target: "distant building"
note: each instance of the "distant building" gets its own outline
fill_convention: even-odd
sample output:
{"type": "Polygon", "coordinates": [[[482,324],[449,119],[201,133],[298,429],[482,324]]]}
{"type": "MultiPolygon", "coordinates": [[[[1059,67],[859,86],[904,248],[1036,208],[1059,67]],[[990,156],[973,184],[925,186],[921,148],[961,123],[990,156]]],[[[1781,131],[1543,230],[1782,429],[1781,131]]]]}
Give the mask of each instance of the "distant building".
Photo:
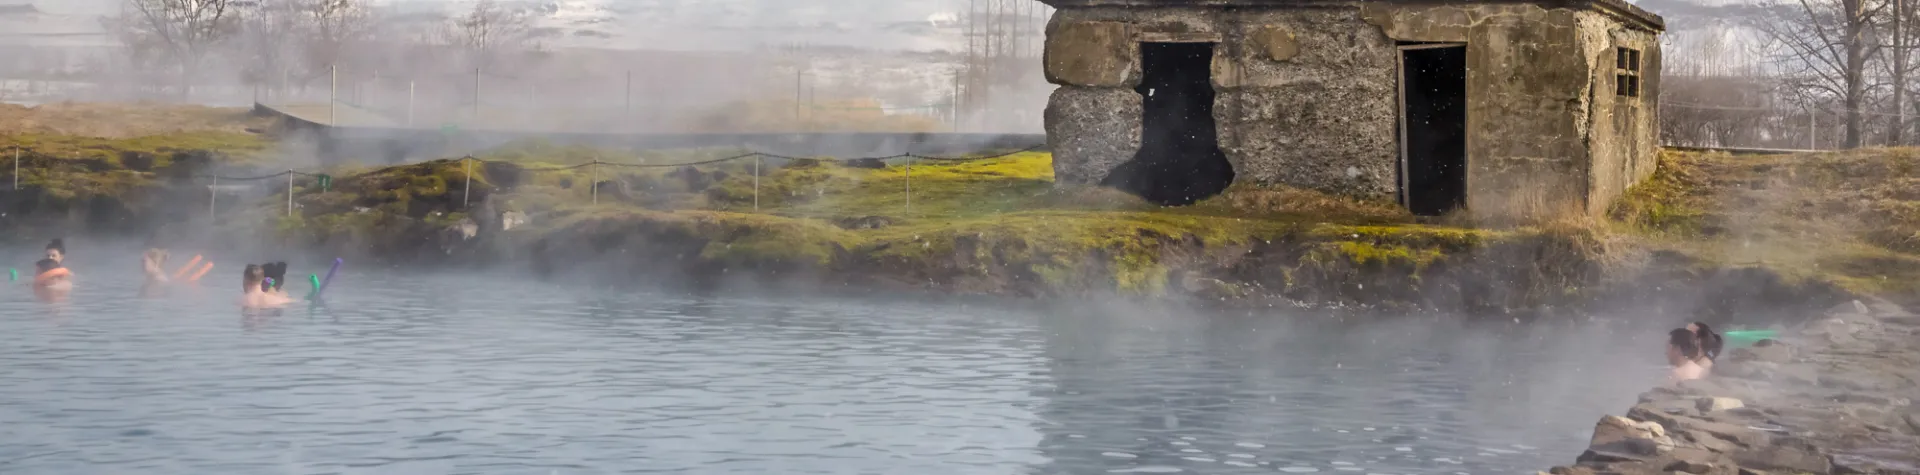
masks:
{"type": "Polygon", "coordinates": [[[1234,182],[1288,185],[1353,196],[1397,200],[1417,214],[1439,215],[1463,208],[1477,217],[1513,217],[1576,213],[1599,214],[1630,185],[1653,173],[1657,150],[1656,111],[1663,19],[1620,0],[1368,1],[1308,0],[1042,0],[1058,10],[1047,27],[1045,74],[1058,87],[1047,104],[1046,125],[1061,183],[1115,185],[1163,204],[1183,204],[1215,195],[1234,182]]]}

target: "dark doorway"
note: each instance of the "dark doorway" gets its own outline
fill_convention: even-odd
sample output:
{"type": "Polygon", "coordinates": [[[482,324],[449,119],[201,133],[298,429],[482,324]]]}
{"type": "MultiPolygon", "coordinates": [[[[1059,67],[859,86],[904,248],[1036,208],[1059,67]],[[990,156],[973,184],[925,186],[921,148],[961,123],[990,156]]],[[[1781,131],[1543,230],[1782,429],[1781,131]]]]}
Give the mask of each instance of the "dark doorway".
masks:
{"type": "Polygon", "coordinates": [[[1464,45],[1417,45],[1402,45],[1401,77],[1402,93],[1401,129],[1402,133],[1402,198],[1410,211],[1419,215],[1440,215],[1464,207],[1467,187],[1467,154],[1466,49],[1464,45]]]}
{"type": "Polygon", "coordinates": [[[1105,181],[1105,185],[1115,187],[1161,205],[1186,205],[1222,193],[1233,180],[1234,172],[1224,153],[1219,149],[1213,112],[1215,95],[1211,82],[1212,43],[1141,43],[1143,78],[1136,90],[1143,96],[1143,107],[1141,147],[1133,159],[1116,168],[1105,181]]]}

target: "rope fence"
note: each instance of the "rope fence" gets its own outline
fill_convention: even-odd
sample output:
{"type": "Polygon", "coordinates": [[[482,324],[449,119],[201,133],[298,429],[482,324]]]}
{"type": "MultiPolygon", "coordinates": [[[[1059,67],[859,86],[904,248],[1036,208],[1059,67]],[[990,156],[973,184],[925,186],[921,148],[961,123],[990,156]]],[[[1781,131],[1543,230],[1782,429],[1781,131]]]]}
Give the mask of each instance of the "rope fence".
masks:
{"type": "MultiPolygon", "coordinates": [[[[533,172],[571,171],[591,167],[590,200],[597,205],[600,181],[599,166],[638,169],[677,168],[752,160],[753,210],[759,211],[763,161],[767,159],[794,161],[837,162],[881,161],[905,159],[910,161],[903,164],[905,174],[904,205],[907,210],[912,210],[912,167],[915,160],[956,163],[997,159],[1038,150],[1045,147],[1045,142],[1010,151],[991,155],[945,156],[926,155],[910,152],[884,156],[850,158],[793,156],[761,152],[753,152],[711,159],[676,163],[632,163],[603,161],[596,158],[576,165],[549,167],[521,167],[522,170],[533,172]]],[[[282,178],[287,180],[287,196],[286,215],[292,215],[295,208],[294,178],[299,177],[314,178],[322,181],[323,192],[330,188],[331,175],[291,169],[274,173],[250,176],[233,176],[213,174],[193,174],[191,178],[209,180],[209,215],[216,214],[220,182],[250,182],[282,178]]],[[[462,207],[470,206],[473,163],[490,163],[513,164],[513,162],[484,160],[469,156],[456,159],[463,163],[462,207]]],[[[13,156],[12,190],[19,190],[20,168],[23,148],[16,147],[13,156]]]]}

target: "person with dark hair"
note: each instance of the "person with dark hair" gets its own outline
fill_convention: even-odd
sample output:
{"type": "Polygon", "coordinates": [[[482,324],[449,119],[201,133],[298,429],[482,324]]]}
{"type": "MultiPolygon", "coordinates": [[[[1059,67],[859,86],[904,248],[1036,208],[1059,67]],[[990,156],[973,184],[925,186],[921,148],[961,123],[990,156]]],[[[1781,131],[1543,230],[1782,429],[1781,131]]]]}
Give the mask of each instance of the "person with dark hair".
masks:
{"type": "Polygon", "coordinates": [[[1697,363],[1710,370],[1714,362],[1724,347],[1724,340],[1722,336],[1714,332],[1707,324],[1700,322],[1694,322],[1687,325],[1686,329],[1695,333],[1698,340],[1702,356],[1697,363]]]}
{"type": "Polygon", "coordinates": [[[1672,383],[1688,380],[1698,379],[1706,376],[1708,370],[1696,362],[1702,358],[1697,336],[1694,332],[1684,328],[1679,328],[1670,331],[1667,347],[1667,358],[1673,368],[1668,380],[1672,383]]]}
{"type": "Polygon", "coordinates": [[[56,238],[51,241],[45,248],[45,257],[55,262],[63,265],[66,250],[62,239],[56,238]]]}
{"type": "Polygon", "coordinates": [[[48,258],[36,262],[36,275],[32,284],[32,288],[38,297],[45,301],[54,301],[63,300],[72,289],[71,272],[54,259],[48,258]]]}

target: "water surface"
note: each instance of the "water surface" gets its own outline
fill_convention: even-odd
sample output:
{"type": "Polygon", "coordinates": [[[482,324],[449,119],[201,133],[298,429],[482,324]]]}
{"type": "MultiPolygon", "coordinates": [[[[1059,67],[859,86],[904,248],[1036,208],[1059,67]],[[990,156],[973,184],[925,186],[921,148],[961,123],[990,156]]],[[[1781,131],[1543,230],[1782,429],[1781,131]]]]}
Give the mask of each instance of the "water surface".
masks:
{"type": "MultiPolygon", "coordinates": [[[[868,473],[973,474],[1153,472],[1218,473],[1526,473],[1570,461],[1582,449],[1598,415],[1623,409],[1660,374],[1646,368],[1656,354],[1599,328],[1468,329],[1440,322],[1351,325],[1279,310],[1248,316],[1211,316],[1111,307],[1039,311],[892,302],[720,298],[575,288],[493,275],[428,274],[348,267],[324,307],[296,306],[276,316],[245,317],[234,306],[239,259],[221,258],[201,289],[181,288],[166,299],[136,300],[137,254],[76,251],[71,263],[81,280],[71,303],[41,304],[17,284],[0,296],[0,472],[12,474],[137,473],[177,474],[462,473],[510,474],[695,473],[868,473]]],[[[296,263],[292,273],[320,272],[319,264],[296,263]]],[[[13,261],[28,262],[33,250],[12,249],[13,261]]]]}

